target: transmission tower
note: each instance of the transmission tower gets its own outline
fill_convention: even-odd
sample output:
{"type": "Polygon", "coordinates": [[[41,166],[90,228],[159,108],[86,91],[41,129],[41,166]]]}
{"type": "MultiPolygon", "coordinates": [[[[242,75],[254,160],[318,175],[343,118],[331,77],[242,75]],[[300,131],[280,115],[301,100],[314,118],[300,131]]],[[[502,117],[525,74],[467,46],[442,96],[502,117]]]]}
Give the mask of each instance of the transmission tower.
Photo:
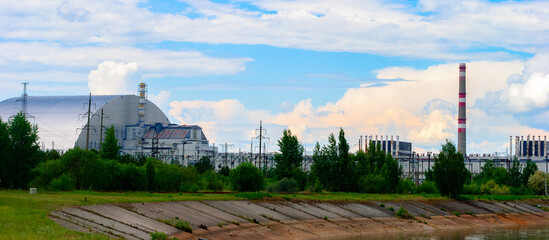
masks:
{"type": "Polygon", "coordinates": [[[87,105],[88,108],[86,113],[82,114],[79,115],[81,116],[85,116],[87,117],[87,121],[85,126],[83,126],[82,130],[86,130],[86,150],[89,150],[89,136],[90,128],[92,128],[93,127],[95,131],[95,127],[90,125],[91,111],[91,105],[94,105],[94,110],[95,108],[95,103],[92,103],[91,98],[91,93],[90,93],[88,102],[86,103],[84,103],[84,107],[87,105]]]}
{"type": "MultiPolygon", "coordinates": [[[[256,129],[256,134],[260,134],[256,137],[252,138],[252,141],[253,143],[253,139],[259,139],[259,153],[258,155],[259,169],[261,169],[261,165],[262,161],[261,156],[262,158],[262,151],[261,153],[262,147],[262,140],[265,139],[269,140],[270,142],[270,138],[264,136],[264,134],[267,134],[267,130],[262,127],[262,121],[260,121],[260,128],[258,129],[256,129]]],[[[264,173],[266,176],[267,167],[267,163],[265,160],[265,166],[264,173]]],[[[252,150],[253,152],[253,149],[252,150]]]]}
{"type": "MultiPolygon", "coordinates": [[[[33,118],[34,120],[34,116],[28,114],[28,101],[27,86],[29,83],[27,82],[21,83],[23,86],[23,92],[21,96],[16,102],[21,102],[21,111],[20,111],[26,119],[33,118]]],[[[13,118],[13,116],[9,117],[12,118],[13,118]]]]}

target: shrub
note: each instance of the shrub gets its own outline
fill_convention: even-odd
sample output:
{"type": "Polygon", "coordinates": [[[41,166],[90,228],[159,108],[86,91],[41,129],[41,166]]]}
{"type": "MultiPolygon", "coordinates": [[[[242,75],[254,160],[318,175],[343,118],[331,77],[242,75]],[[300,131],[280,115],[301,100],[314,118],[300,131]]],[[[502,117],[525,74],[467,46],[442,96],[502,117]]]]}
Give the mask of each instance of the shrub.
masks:
{"type": "Polygon", "coordinates": [[[404,179],[400,181],[399,182],[395,192],[400,193],[413,193],[415,189],[415,184],[412,180],[408,179],[404,179]]]}
{"type": "Polygon", "coordinates": [[[532,189],[527,187],[522,186],[520,187],[511,187],[510,190],[510,194],[513,195],[533,195],[537,194],[532,189]]]}
{"type": "Polygon", "coordinates": [[[453,211],[455,212],[451,213],[458,217],[462,216],[461,215],[461,213],[457,211],[453,211]]]}
{"type": "Polygon", "coordinates": [[[297,192],[298,188],[298,184],[297,181],[291,178],[284,178],[277,183],[269,186],[268,191],[271,192],[279,192],[292,193],[297,192]]]}
{"type": "Polygon", "coordinates": [[[74,181],[65,173],[66,174],[62,174],[61,176],[54,179],[48,184],[47,189],[50,190],[54,190],[69,191],[74,190],[74,181]]]}
{"type": "Polygon", "coordinates": [[[265,180],[261,171],[252,164],[250,163],[242,163],[236,168],[230,172],[230,181],[232,186],[234,190],[243,192],[250,191],[259,191],[263,189],[265,180]]]}
{"type": "Polygon", "coordinates": [[[484,184],[480,187],[480,189],[483,193],[492,194],[502,195],[506,195],[510,194],[510,189],[509,187],[504,185],[500,185],[495,182],[495,180],[490,180],[484,184]]]}
{"type": "Polygon", "coordinates": [[[166,234],[162,232],[154,231],[156,232],[154,232],[150,234],[151,238],[151,240],[167,240],[168,238],[166,234]]]}
{"type": "Polygon", "coordinates": [[[398,217],[406,219],[414,219],[415,217],[410,214],[409,213],[405,208],[400,207],[398,211],[394,214],[398,217]]]}
{"type": "Polygon", "coordinates": [[[394,209],[395,208],[391,207],[386,208],[391,211],[394,211],[394,209]]]}
{"type": "Polygon", "coordinates": [[[174,227],[180,230],[182,230],[186,232],[192,233],[192,228],[189,222],[187,221],[177,221],[174,223],[174,227]]]}
{"type": "Polygon", "coordinates": [[[528,187],[532,189],[535,193],[540,195],[544,193],[545,189],[545,180],[548,176],[544,173],[540,171],[536,171],[534,174],[529,177],[528,182],[528,187]]]}
{"type": "MultiPolygon", "coordinates": [[[[438,193],[438,190],[436,186],[436,183],[432,181],[425,181],[415,189],[416,194],[417,193],[423,193],[427,194],[434,193],[438,193]]],[[[465,188],[464,191],[465,193],[465,188]]]]}
{"type": "Polygon", "coordinates": [[[479,185],[475,183],[470,183],[472,184],[464,185],[463,192],[464,194],[477,195],[481,195],[482,193],[480,185],[479,185]]]}
{"type": "Polygon", "coordinates": [[[361,192],[368,193],[380,193],[387,192],[389,188],[383,176],[379,174],[369,174],[369,175],[362,177],[359,181],[359,188],[361,192]]]}
{"type": "Polygon", "coordinates": [[[218,172],[218,174],[228,177],[230,173],[230,170],[228,166],[223,166],[218,172]]]}

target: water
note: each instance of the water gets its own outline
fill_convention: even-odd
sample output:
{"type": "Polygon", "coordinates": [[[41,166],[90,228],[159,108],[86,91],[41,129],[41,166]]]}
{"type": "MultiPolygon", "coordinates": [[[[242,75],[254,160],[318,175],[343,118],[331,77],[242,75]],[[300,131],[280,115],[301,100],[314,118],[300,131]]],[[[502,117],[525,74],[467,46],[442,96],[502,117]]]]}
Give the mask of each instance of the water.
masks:
{"type": "Polygon", "coordinates": [[[348,238],[336,238],[339,240],[415,240],[527,240],[544,240],[549,239],[549,226],[540,226],[536,227],[514,228],[496,228],[488,230],[478,229],[477,230],[471,229],[467,229],[456,231],[436,231],[416,233],[397,233],[381,235],[373,235],[348,238]]]}

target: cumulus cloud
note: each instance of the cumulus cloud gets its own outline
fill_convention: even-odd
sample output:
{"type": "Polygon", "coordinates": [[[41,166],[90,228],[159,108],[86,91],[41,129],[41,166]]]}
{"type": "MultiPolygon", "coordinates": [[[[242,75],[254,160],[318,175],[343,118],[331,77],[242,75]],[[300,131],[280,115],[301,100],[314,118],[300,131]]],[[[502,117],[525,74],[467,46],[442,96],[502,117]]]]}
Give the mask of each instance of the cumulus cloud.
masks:
{"type": "Polygon", "coordinates": [[[100,64],[99,65],[96,70],[91,71],[88,77],[89,80],[88,85],[91,93],[95,95],[105,95],[128,94],[134,93],[137,83],[137,75],[138,67],[137,63],[124,63],[107,61],[100,64]]]}
{"type": "MultiPolygon", "coordinates": [[[[279,139],[282,129],[290,128],[310,150],[316,142],[325,143],[328,135],[337,132],[339,127],[343,127],[354,150],[358,148],[354,143],[363,135],[399,135],[401,140],[413,141],[420,149],[438,149],[445,139],[457,140],[458,63],[434,65],[425,69],[416,69],[404,67],[382,69],[378,71],[378,79],[402,79],[402,81],[388,81],[384,86],[349,88],[339,100],[314,107],[310,98],[294,104],[277,113],[248,109],[238,100],[171,102],[170,115],[182,123],[198,123],[203,122],[218,139],[240,139],[245,142],[253,134],[245,134],[238,138],[238,134],[243,132],[250,133],[250,126],[254,126],[261,120],[271,127],[271,139],[279,139]]],[[[492,149],[476,149],[485,146],[501,146],[506,142],[509,134],[522,134],[533,129],[523,127],[518,120],[511,115],[489,115],[482,109],[474,108],[474,102],[486,95],[492,89],[505,88],[507,78],[522,71],[524,62],[468,62],[467,66],[469,110],[468,132],[471,152],[483,152],[492,149]],[[473,139],[488,139],[492,144],[477,144],[473,139]]],[[[280,105],[291,105],[286,102],[280,105]]]]}
{"type": "Polygon", "coordinates": [[[504,89],[497,91],[490,91],[485,98],[481,99],[478,106],[485,108],[491,112],[505,112],[524,113],[545,108],[549,105],[549,54],[545,53],[541,53],[526,62],[524,70],[521,73],[510,76],[504,89]]]}

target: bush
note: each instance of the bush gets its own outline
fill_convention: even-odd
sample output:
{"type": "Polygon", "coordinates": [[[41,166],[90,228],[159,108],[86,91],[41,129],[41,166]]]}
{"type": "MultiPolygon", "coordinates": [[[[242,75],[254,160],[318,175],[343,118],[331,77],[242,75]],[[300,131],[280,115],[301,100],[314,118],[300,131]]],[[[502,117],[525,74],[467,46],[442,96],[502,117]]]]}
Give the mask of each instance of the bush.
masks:
{"type": "Polygon", "coordinates": [[[504,185],[500,185],[495,182],[495,180],[490,180],[484,184],[480,187],[480,189],[483,193],[501,195],[506,195],[510,194],[510,189],[509,187],[504,185]]]}
{"type": "Polygon", "coordinates": [[[536,171],[534,174],[529,177],[528,182],[528,187],[532,189],[536,194],[542,195],[545,191],[545,179],[547,178],[547,174],[544,173],[540,171],[536,171]]]}
{"type": "Polygon", "coordinates": [[[35,167],[31,172],[36,176],[31,182],[30,187],[44,187],[50,183],[53,179],[57,178],[63,174],[67,170],[63,164],[60,159],[54,159],[56,160],[51,160],[41,163],[35,167]]]}
{"type": "Polygon", "coordinates": [[[54,179],[48,184],[47,189],[57,191],[57,190],[64,191],[69,191],[74,190],[74,181],[65,173],[66,174],[62,174],[61,176],[54,179]]]}
{"type": "MultiPolygon", "coordinates": [[[[438,193],[438,190],[436,186],[436,183],[432,181],[425,181],[415,189],[415,193],[422,193],[427,194],[434,193],[438,193]]],[[[464,191],[465,193],[465,188],[464,191]]]]}
{"type": "Polygon", "coordinates": [[[166,234],[162,232],[154,231],[156,232],[154,232],[150,234],[151,238],[151,240],[167,240],[168,238],[166,234]]]}
{"type": "Polygon", "coordinates": [[[252,164],[250,163],[242,163],[236,168],[230,172],[230,181],[232,186],[234,190],[239,191],[245,192],[250,191],[259,191],[263,189],[265,180],[261,171],[252,164]]]}
{"type": "Polygon", "coordinates": [[[223,166],[218,172],[218,174],[228,177],[230,173],[230,170],[228,166],[223,166]]]}
{"type": "Polygon", "coordinates": [[[472,184],[464,185],[463,189],[463,193],[465,194],[474,195],[481,195],[482,193],[480,185],[479,185],[475,183],[470,183],[472,184]]]}
{"type": "Polygon", "coordinates": [[[520,186],[522,187],[511,187],[510,192],[511,195],[535,195],[536,193],[531,188],[520,186]]]}
{"type": "Polygon", "coordinates": [[[277,183],[278,184],[270,185],[268,191],[271,192],[279,192],[292,193],[297,192],[298,188],[298,186],[297,181],[291,178],[284,178],[277,183]]]}
{"type": "Polygon", "coordinates": [[[408,179],[404,179],[400,181],[399,182],[396,189],[397,194],[398,193],[413,193],[415,189],[415,184],[412,180],[408,179]]]}
{"type": "Polygon", "coordinates": [[[389,188],[383,176],[378,174],[371,174],[361,178],[359,181],[359,188],[361,192],[368,193],[380,193],[387,192],[389,188]]]}
{"type": "Polygon", "coordinates": [[[174,223],[174,227],[180,230],[182,230],[186,232],[192,233],[192,228],[189,222],[187,221],[177,221],[174,223]]]}
{"type": "Polygon", "coordinates": [[[405,208],[400,207],[398,211],[394,214],[398,217],[406,219],[414,219],[415,217],[410,214],[409,213],[405,208]]]}
{"type": "Polygon", "coordinates": [[[212,171],[209,171],[200,176],[201,189],[209,190],[214,191],[219,191],[223,190],[223,181],[221,177],[217,174],[212,171]]]}

